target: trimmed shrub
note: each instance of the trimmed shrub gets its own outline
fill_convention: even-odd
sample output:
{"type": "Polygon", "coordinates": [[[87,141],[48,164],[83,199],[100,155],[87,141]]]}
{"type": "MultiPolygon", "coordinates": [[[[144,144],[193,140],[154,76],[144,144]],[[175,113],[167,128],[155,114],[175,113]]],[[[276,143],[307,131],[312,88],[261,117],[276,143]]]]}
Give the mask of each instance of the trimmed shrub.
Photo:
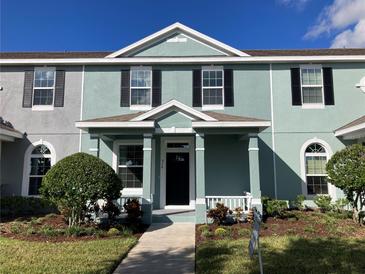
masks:
{"type": "Polygon", "coordinates": [[[213,223],[220,225],[223,224],[227,217],[227,214],[230,213],[229,208],[223,205],[225,204],[222,203],[217,203],[215,208],[209,210],[207,216],[208,218],[212,218],[213,219],[213,223]]]}
{"type": "Polygon", "coordinates": [[[0,214],[1,218],[12,218],[29,216],[40,215],[51,213],[57,213],[58,211],[56,206],[52,203],[44,199],[32,197],[12,196],[5,197],[1,197],[0,202],[0,214]]]}
{"type": "Polygon", "coordinates": [[[94,156],[84,153],[76,153],[61,160],[52,167],[43,178],[40,190],[41,196],[56,204],[59,209],[68,219],[69,226],[78,226],[83,219],[87,210],[86,205],[89,204],[93,205],[100,199],[107,201],[117,199],[120,195],[122,188],[122,182],[111,167],[100,159],[94,156]]]}
{"type": "Polygon", "coordinates": [[[287,202],[284,200],[277,200],[273,199],[275,200],[268,200],[266,209],[268,216],[277,217],[285,217],[285,214],[288,208],[287,206],[287,202]]]}
{"type": "Polygon", "coordinates": [[[219,237],[223,237],[228,235],[228,231],[226,229],[222,228],[218,228],[214,231],[214,235],[219,237]]]}
{"type": "Polygon", "coordinates": [[[110,228],[107,233],[108,236],[115,236],[120,235],[120,231],[116,228],[110,228]]]}
{"type": "Polygon", "coordinates": [[[314,200],[314,203],[317,205],[321,212],[325,212],[330,211],[332,207],[331,204],[331,197],[328,195],[317,195],[314,200]]]}
{"type": "Polygon", "coordinates": [[[292,203],[294,207],[295,208],[299,210],[303,210],[304,208],[304,204],[303,204],[305,200],[305,196],[303,195],[300,195],[296,196],[296,198],[292,203]]]}

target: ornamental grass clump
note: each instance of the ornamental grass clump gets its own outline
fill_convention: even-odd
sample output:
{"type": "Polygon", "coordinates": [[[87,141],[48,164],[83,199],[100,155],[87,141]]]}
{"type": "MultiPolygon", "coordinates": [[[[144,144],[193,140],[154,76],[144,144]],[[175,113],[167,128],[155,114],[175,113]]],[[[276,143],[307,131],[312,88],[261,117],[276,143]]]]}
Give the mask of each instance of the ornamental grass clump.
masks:
{"type": "Polygon", "coordinates": [[[110,201],[119,198],[122,187],[122,182],[110,166],[100,159],[91,155],[84,153],[77,153],[63,159],[54,165],[44,176],[40,190],[41,196],[57,205],[58,209],[64,214],[68,221],[69,226],[79,226],[83,220],[87,211],[86,204],[96,204],[99,199],[110,201]]]}

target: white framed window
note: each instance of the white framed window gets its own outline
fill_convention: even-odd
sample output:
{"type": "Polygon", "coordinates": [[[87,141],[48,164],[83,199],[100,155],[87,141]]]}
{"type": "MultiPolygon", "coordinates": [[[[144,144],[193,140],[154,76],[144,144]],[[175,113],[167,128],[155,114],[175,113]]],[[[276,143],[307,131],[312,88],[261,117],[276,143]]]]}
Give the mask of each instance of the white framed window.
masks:
{"type": "Polygon", "coordinates": [[[37,67],[34,72],[33,91],[32,110],[52,110],[53,108],[54,101],[55,81],[56,71],[54,67],[37,67]]]}
{"type": "Polygon", "coordinates": [[[41,140],[31,144],[26,151],[24,157],[23,181],[22,188],[22,196],[39,196],[39,189],[41,185],[43,178],[49,169],[55,164],[56,158],[56,154],[54,149],[52,145],[45,141],[41,140]]]}
{"type": "Polygon", "coordinates": [[[138,188],[142,189],[143,185],[143,145],[138,143],[132,144],[118,144],[118,168],[117,172],[119,176],[122,181],[124,188],[129,189],[134,188],[132,189],[138,188]]]}
{"type": "Polygon", "coordinates": [[[323,73],[321,65],[304,65],[300,67],[301,88],[302,104],[302,108],[324,108],[324,98],[323,77],[323,73]]]}
{"type": "Polygon", "coordinates": [[[216,67],[210,66],[212,67],[202,67],[202,106],[203,110],[224,109],[224,73],[222,67],[216,67]]]}
{"type": "Polygon", "coordinates": [[[137,110],[147,110],[151,109],[152,103],[152,67],[132,67],[130,71],[130,108],[137,110]]]}
{"type": "Polygon", "coordinates": [[[307,147],[305,151],[305,166],[306,174],[307,194],[310,195],[324,194],[328,194],[328,184],[327,180],[326,163],[328,162],[326,149],[321,144],[317,143],[313,143],[307,147]]]}

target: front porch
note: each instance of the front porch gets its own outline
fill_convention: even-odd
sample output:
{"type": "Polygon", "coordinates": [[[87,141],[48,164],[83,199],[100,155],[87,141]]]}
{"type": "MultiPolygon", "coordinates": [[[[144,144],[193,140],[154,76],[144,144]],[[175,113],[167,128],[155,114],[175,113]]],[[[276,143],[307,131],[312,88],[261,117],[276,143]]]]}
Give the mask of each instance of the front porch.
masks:
{"type": "Polygon", "coordinates": [[[144,223],[161,222],[191,222],[206,223],[206,211],[215,206],[215,202],[223,202],[233,210],[238,207],[242,207],[245,211],[254,206],[261,210],[261,193],[259,163],[259,151],[258,132],[271,124],[266,121],[250,118],[210,112],[200,112],[179,103],[173,103],[166,108],[166,104],[144,113],[138,113],[134,115],[124,115],[78,122],[77,126],[88,130],[89,134],[88,144],[85,148],[96,156],[111,164],[126,186],[122,192],[122,199],[133,196],[141,199],[144,223]],[[251,195],[244,194],[249,191],[251,195]]]}

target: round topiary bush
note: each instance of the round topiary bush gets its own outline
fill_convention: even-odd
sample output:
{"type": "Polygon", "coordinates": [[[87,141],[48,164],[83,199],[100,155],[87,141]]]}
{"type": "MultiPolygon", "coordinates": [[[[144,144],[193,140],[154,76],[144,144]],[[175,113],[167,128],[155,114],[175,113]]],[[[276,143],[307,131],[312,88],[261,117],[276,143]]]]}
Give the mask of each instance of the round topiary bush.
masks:
{"type": "Polygon", "coordinates": [[[122,189],[122,182],[111,167],[99,158],[85,153],[76,153],[61,160],[52,167],[43,178],[40,190],[41,196],[56,204],[61,212],[68,218],[69,226],[79,225],[86,211],[86,207],[87,203],[94,204],[100,199],[109,201],[120,197],[120,192],[122,189]]]}

